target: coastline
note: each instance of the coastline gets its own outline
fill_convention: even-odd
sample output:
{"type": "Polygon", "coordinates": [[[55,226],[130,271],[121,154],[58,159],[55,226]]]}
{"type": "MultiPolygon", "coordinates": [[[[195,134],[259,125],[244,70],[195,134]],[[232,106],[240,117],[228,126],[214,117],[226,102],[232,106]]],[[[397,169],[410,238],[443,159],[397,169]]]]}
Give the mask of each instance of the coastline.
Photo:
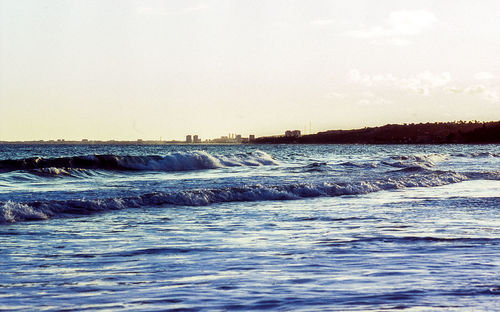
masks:
{"type": "Polygon", "coordinates": [[[492,122],[455,122],[443,123],[397,124],[390,124],[379,127],[366,127],[362,129],[344,130],[331,130],[314,134],[293,137],[287,136],[274,136],[257,138],[254,143],[275,144],[496,144],[500,143],[500,121],[492,122]]]}
{"type": "Polygon", "coordinates": [[[55,140],[4,141],[0,141],[0,145],[30,144],[37,145],[199,145],[229,145],[252,144],[500,144],[500,121],[482,122],[444,122],[409,124],[389,124],[382,126],[348,130],[331,130],[305,135],[299,135],[294,136],[280,135],[260,137],[248,142],[214,142],[207,140],[203,142],[189,143],[184,141],[170,140],[165,141],[159,140],[92,140],[84,139],[80,141],[59,139],[55,140]]]}

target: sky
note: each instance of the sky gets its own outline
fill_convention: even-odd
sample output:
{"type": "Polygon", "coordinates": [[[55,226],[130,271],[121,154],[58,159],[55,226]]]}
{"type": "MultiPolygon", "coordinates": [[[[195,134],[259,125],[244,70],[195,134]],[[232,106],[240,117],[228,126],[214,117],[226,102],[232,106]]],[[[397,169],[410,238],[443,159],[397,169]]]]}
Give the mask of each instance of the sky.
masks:
{"type": "Polygon", "coordinates": [[[304,133],[398,123],[468,120],[500,120],[500,0],[471,1],[457,0],[426,1],[388,0],[311,1],[301,0],[177,0],[165,1],[101,0],[0,0],[0,140],[97,139],[103,140],[184,139],[187,134],[198,134],[202,139],[219,137],[231,133],[260,136],[280,134],[289,129],[299,129],[304,133]]]}

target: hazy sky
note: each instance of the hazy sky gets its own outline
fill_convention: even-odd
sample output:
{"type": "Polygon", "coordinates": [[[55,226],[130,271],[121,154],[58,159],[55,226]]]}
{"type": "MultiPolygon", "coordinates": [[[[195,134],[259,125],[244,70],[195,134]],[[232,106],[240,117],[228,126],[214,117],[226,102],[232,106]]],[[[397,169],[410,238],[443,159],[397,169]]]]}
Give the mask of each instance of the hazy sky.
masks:
{"type": "Polygon", "coordinates": [[[500,120],[500,0],[383,1],[346,1],[202,0],[198,1],[66,0],[0,0],[0,140],[64,139],[183,139],[186,134],[199,134],[202,139],[234,133],[264,135],[278,134],[287,129],[308,129],[311,122],[313,131],[410,122],[464,120],[500,120]]]}

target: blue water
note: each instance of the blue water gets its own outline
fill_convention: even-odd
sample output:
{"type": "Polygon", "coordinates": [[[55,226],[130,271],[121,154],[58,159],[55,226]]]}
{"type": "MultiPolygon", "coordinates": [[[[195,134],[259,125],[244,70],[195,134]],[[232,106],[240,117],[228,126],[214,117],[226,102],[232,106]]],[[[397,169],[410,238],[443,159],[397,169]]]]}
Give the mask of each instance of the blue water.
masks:
{"type": "Polygon", "coordinates": [[[162,146],[0,145],[0,310],[40,310],[57,311],[105,310],[114,311],[197,310],[358,311],[372,310],[487,311],[500,310],[500,146],[496,145],[306,145],[166,145],[162,146]]]}

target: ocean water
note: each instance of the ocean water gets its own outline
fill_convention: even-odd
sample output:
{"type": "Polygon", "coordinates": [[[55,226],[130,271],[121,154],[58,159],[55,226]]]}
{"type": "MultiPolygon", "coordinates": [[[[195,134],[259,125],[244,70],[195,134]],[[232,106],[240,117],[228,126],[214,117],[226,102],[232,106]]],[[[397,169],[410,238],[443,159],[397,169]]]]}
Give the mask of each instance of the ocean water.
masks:
{"type": "Polygon", "coordinates": [[[152,311],[163,310],[186,311],[364,311],[368,310],[443,311],[500,311],[500,145],[164,145],[160,146],[0,145],[0,311],[53,311],[152,311]]]}

